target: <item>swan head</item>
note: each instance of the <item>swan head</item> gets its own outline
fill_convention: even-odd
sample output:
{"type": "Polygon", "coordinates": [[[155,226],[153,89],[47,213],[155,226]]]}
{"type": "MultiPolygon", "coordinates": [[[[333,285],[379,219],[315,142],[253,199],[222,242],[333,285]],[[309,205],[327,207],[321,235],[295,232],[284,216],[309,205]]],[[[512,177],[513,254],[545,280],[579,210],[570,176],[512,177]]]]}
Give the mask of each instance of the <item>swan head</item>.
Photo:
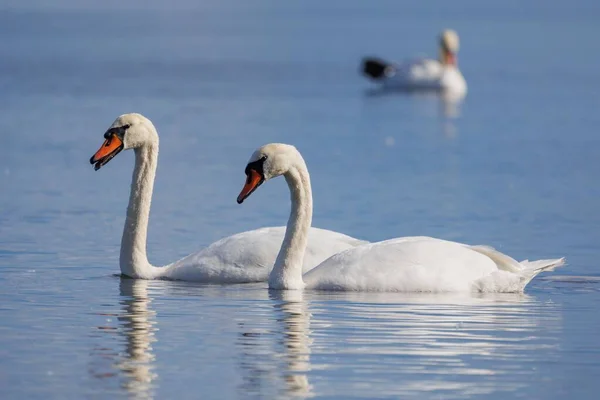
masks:
{"type": "Polygon", "coordinates": [[[237,199],[239,205],[256,190],[263,183],[268,180],[286,173],[293,167],[295,162],[301,157],[297,149],[292,145],[277,143],[271,143],[258,148],[251,156],[245,169],[246,181],[244,186],[237,199]]]}
{"type": "Polygon", "coordinates": [[[445,29],[440,35],[440,42],[441,60],[442,64],[452,65],[456,65],[456,56],[459,50],[460,46],[459,36],[456,31],[449,29],[445,29]]]}
{"type": "Polygon", "coordinates": [[[134,113],[120,115],[112,124],[104,134],[105,141],[97,152],[90,158],[90,163],[94,165],[94,169],[98,170],[123,150],[138,148],[148,144],[158,143],[158,135],[154,126],[149,119],[140,114],[134,113]]]}

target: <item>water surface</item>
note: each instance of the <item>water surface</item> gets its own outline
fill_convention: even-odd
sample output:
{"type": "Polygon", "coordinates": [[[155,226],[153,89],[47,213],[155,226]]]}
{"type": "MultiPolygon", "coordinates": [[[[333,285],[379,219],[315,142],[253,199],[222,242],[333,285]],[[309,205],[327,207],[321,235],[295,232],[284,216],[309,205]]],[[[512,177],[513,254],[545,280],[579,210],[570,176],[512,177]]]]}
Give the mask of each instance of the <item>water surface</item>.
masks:
{"type": "Polygon", "coordinates": [[[466,398],[484,395],[493,398],[596,398],[600,370],[598,253],[600,144],[598,23],[600,8],[594,1],[460,2],[295,2],[98,2],[66,0],[54,2],[6,0],[0,3],[0,266],[0,392],[1,398],[282,398],[294,396],[324,398],[466,398]],[[247,159],[256,147],[272,141],[291,143],[301,149],[312,175],[316,225],[372,241],[403,235],[426,235],[495,247],[518,259],[568,257],[568,267],[535,279],[523,295],[452,296],[352,293],[270,293],[264,285],[210,286],[177,282],[141,282],[117,278],[119,246],[133,162],[132,153],[124,152],[96,173],[87,161],[103,141],[102,134],[118,114],[136,111],[149,116],[160,131],[161,151],[149,230],[148,256],[155,265],[167,264],[224,236],[256,227],[285,224],[290,200],[282,179],[265,185],[240,207],[236,203],[247,159]],[[463,104],[444,104],[435,96],[372,93],[372,86],[357,74],[358,60],[366,54],[394,59],[435,54],[435,34],[449,26],[461,34],[460,64],[470,89],[463,104]]]}

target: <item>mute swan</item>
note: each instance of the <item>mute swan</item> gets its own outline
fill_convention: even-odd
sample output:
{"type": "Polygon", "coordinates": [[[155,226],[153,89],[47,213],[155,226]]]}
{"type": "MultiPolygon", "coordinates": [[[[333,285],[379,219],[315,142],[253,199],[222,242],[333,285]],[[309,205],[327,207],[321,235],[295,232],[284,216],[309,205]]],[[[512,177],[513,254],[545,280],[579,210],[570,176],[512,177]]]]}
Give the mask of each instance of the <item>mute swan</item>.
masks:
{"type": "Polygon", "coordinates": [[[301,268],[307,243],[307,233],[311,225],[312,211],[312,197],[310,180],[306,165],[301,155],[293,146],[284,144],[267,144],[253,153],[246,168],[247,180],[237,199],[240,204],[266,180],[283,175],[290,189],[292,205],[284,240],[268,282],[271,289],[302,289],[374,291],[437,292],[461,292],[470,291],[493,292],[521,292],[529,281],[541,271],[550,270],[564,264],[564,259],[560,259],[519,262],[487,246],[474,246],[428,237],[406,237],[361,245],[333,255],[303,276],[301,268]]]}
{"type": "MultiPolygon", "coordinates": [[[[139,114],[132,113],[119,116],[104,134],[105,141],[98,151],[89,159],[96,171],[107,163],[123,149],[134,149],[135,162],[129,202],[121,244],[120,259],[121,274],[134,278],[153,279],[168,279],[220,283],[238,283],[266,281],[275,260],[284,235],[284,227],[269,227],[241,233],[221,239],[198,253],[192,254],[163,268],[152,266],[148,261],[146,253],[147,228],[156,169],[159,143],[158,133],[150,120],[139,114]]],[[[302,267],[307,271],[331,255],[364,242],[342,234],[327,230],[313,228],[310,232],[307,256],[302,267]]]]}
{"type": "Polygon", "coordinates": [[[378,59],[369,58],[363,59],[363,73],[382,84],[386,88],[393,88],[409,90],[442,90],[451,93],[454,98],[464,96],[468,90],[465,80],[457,66],[457,53],[459,49],[459,36],[454,30],[444,30],[440,36],[439,60],[423,59],[396,64],[391,64],[378,59]]]}

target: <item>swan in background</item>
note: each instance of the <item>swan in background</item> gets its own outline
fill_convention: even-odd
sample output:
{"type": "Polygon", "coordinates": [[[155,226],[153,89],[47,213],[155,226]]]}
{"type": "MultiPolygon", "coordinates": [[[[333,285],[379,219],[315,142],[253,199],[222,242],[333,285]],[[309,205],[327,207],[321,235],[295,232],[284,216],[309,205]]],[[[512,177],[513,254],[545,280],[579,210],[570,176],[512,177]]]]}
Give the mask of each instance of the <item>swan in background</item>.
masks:
{"type": "MultiPolygon", "coordinates": [[[[134,149],[135,163],[125,224],[121,243],[120,260],[121,273],[132,278],[185,280],[212,283],[241,283],[266,281],[274,263],[285,232],[285,227],[269,227],[241,233],[221,239],[203,250],[164,267],[155,267],[148,262],[146,251],[147,229],[158,155],[159,142],[158,133],[150,120],[139,114],[132,113],[119,116],[104,134],[105,141],[97,152],[89,159],[97,171],[124,149],[134,149]]],[[[334,254],[364,242],[342,234],[327,230],[312,228],[308,234],[308,247],[303,269],[307,270],[334,254]]]]}
{"type": "Polygon", "coordinates": [[[305,162],[294,146],[283,144],[268,144],[256,150],[252,155],[246,168],[247,180],[237,199],[240,204],[265,181],[281,175],[285,178],[291,193],[292,206],[283,243],[268,281],[270,289],[303,289],[373,291],[438,292],[464,292],[469,291],[492,292],[522,292],[530,280],[539,273],[563,265],[564,259],[559,259],[519,262],[489,247],[468,245],[429,237],[405,237],[361,245],[335,254],[304,275],[302,269],[312,217],[312,196],[310,178],[305,162]]]}
{"type": "Polygon", "coordinates": [[[466,82],[458,67],[457,60],[457,55],[459,48],[459,36],[454,30],[444,30],[440,36],[439,60],[427,59],[421,59],[395,64],[390,63],[374,58],[367,58],[363,60],[362,70],[365,75],[382,84],[384,88],[410,90],[435,90],[442,91],[449,100],[458,100],[466,95],[467,89],[466,82]]]}

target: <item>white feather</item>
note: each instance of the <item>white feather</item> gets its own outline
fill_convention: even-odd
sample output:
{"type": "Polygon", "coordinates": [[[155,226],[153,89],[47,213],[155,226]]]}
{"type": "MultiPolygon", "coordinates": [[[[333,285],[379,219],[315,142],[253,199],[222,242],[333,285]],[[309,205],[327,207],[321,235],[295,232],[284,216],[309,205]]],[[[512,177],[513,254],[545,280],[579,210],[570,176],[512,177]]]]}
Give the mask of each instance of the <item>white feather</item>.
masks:
{"type": "MultiPolygon", "coordinates": [[[[219,240],[200,252],[192,254],[166,267],[156,267],[150,264],[147,258],[146,245],[148,222],[158,156],[159,141],[157,132],[151,121],[139,114],[125,114],[116,119],[111,128],[127,127],[123,139],[124,149],[135,149],[135,167],[132,179],[129,203],[121,244],[120,261],[121,273],[129,277],[147,279],[171,279],[218,283],[237,283],[266,281],[275,262],[285,234],[285,227],[264,228],[238,234],[219,240]]],[[[333,254],[364,242],[333,231],[311,228],[308,234],[308,246],[303,266],[303,270],[308,270],[333,254]]]]}
{"type": "Polygon", "coordinates": [[[291,193],[292,207],[286,230],[286,238],[282,244],[279,256],[269,278],[269,287],[273,289],[298,289],[303,288],[319,290],[422,292],[521,292],[538,273],[564,265],[564,259],[542,260],[533,262],[525,261],[520,263],[514,259],[488,246],[470,246],[465,244],[428,237],[402,237],[375,243],[362,244],[335,254],[304,275],[302,269],[302,257],[306,246],[305,235],[310,226],[312,214],[312,193],[308,171],[300,153],[292,146],[276,144],[261,147],[261,154],[272,160],[264,174],[270,177],[284,175],[291,193]]]}
{"type": "Polygon", "coordinates": [[[430,90],[443,91],[452,99],[459,99],[465,96],[467,92],[467,84],[456,62],[456,56],[460,47],[458,34],[452,30],[444,30],[440,36],[440,59],[437,60],[425,58],[401,62],[390,65],[385,71],[385,75],[381,81],[382,85],[386,88],[392,89],[413,90],[430,90]],[[453,61],[449,63],[446,61],[450,55],[453,61]]]}

